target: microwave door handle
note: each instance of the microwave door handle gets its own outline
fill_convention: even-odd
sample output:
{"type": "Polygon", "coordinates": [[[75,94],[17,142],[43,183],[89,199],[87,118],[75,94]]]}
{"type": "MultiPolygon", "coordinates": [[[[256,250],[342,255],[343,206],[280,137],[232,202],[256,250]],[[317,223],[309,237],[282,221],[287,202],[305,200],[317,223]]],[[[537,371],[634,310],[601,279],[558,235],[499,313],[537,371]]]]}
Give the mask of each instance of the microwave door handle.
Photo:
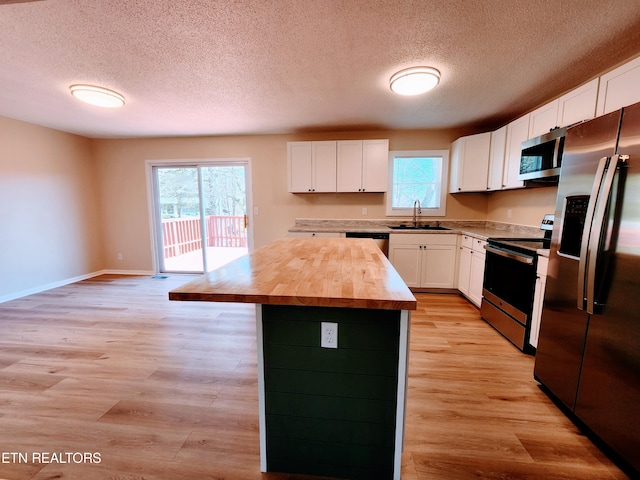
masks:
{"type": "Polygon", "coordinates": [[[559,154],[560,144],[562,139],[559,136],[554,143],[554,148],[552,164],[553,168],[557,168],[560,167],[559,162],[559,154]]]}
{"type": "Polygon", "coordinates": [[[607,209],[615,176],[618,169],[619,162],[622,160],[620,155],[615,155],[609,163],[608,169],[603,183],[603,187],[599,195],[599,200],[594,217],[594,226],[592,229],[592,234],[589,240],[589,252],[588,257],[586,295],[587,299],[586,311],[591,314],[595,313],[595,276],[601,244],[603,240],[603,230],[607,225],[605,217],[607,213],[607,209]]]}
{"type": "Polygon", "coordinates": [[[577,291],[577,307],[583,311],[586,307],[587,266],[590,249],[590,240],[598,196],[610,157],[603,157],[599,161],[585,217],[580,250],[580,254],[578,268],[577,291]]]}

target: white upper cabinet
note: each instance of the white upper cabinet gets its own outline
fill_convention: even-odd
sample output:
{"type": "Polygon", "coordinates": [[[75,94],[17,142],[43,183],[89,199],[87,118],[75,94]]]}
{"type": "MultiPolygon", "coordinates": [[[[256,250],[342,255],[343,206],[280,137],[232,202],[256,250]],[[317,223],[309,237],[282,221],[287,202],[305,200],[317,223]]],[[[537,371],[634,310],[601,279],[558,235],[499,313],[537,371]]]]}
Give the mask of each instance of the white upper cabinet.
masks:
{"type": "Polygon", "coordinates": [[[529,124],[530,114],[521,117],[507,125],[505,157],[503,176],[503,188],[508,189],[524,187],[524,182],[517,179],[520,169],[521,147],[522,142],[528,140],[529,128],[529,124]]]}
{"type": "Polygon", "coordinates": [[[506,138],[507,126],[504,126],[499,129],[491,133],[491,140],[489,160],[489,166],[487,182],[487,190],[491,191],[500,190],[503,188],[503,176],[505,156],[506,138]]]}
{"type": "Polygon", "coordinates": [[[569,126],[578,122],[591,119],[595,117],[598,92],[599,79],[597,78],[567,93],[561,97],[538,108],[530,113],[529,130],[528,138],[534,138],[549,132],[552,128],[569,126]]]}
{"type": "Polygon", "coordinates": [[[322,141],[320,142],[291,142],[287,143],[288,157],[288,191],[293,193],[314,192],[336,192],[336,165],[337,157],[335,141],[322,141]]]}
{"type": "Polygon", "coordinates": [[[558,99],[558,109],[557,126],[564,127],[574,124],[581,121],[593,119],[595,116],[598,92],[599,79],[597,78],[569,92],[558,99]]]}
{"type": "Polygon", "coordinates": [[[487,191],[487,182],[491,141],[491,132],[485,133],[463,137],[456,140],[452,145],[451,168],[450,193],[487,191]]]}
{"type": "Polygon", "coordinates": [[[337,192],[385,192],[387,188],[388,166],[388,140],[353,140],[337,142],[337,192]]]}
{"type": "Polygon", "coordinates": [[[597,108],[596,115],[601,115],[609,113],[625,106],[640,102],[640,60],[640,56],[634,60],[623,65],[600,77],[597,108]]]}
{"type": "Polygon", "coordinates": [[[363,191],[372,192],[386,192],[388,187],[389,145],[388,139],[381,139],[377,140],[363,140],[363,191]]]}
{"type": "Polygon", "coordinates": [[[530,113],[528,138],[534,138],[549,132],[549,131],[557,126],[558,112],[559,100],[557,99],[547,104],[546,104],[530,113]]]}

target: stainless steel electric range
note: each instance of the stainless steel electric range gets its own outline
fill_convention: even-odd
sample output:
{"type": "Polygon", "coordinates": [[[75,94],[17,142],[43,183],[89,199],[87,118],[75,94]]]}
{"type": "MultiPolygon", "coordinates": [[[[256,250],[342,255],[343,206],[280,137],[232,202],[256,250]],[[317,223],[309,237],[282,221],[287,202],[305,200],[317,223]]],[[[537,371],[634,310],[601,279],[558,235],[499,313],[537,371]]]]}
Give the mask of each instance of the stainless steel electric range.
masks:
{"type": "Polygon", "coordinates": [[[489,238],[485,247],[486,255],[481,316],[486,321],[522,351],[526,353],[533,353],[534,349],[529,344],[536,278],[537,256],[538,249],[549,249],[551,232],[553,227],[553,215],[546,215],[540,228],[545,231],[545,238],[489,238]]]}

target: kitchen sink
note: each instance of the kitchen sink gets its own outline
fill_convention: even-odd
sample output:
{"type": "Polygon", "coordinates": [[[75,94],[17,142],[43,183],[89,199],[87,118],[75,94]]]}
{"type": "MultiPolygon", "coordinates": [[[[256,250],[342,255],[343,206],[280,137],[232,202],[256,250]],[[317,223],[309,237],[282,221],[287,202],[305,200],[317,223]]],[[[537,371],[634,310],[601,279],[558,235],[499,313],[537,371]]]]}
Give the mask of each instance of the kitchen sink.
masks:
{"type": "Polygon", "coordinates": [[[412,225],[396,225],[388,227],[394,230],[450,230],[450,228],[443,227],[439,226],[423,225],[414,226],[412,225]]]}

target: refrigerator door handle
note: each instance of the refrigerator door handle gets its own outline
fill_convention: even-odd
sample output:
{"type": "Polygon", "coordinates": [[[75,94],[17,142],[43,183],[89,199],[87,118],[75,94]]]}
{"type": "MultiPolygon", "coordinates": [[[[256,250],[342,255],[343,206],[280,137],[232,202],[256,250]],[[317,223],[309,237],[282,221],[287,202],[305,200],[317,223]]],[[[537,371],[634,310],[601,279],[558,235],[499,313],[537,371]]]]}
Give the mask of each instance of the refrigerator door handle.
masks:
{"type": "Polygon", "coordinates": [[[620,155],[615,155],[610,159],[603,183],[599,194],[590,235],[589,240],[589,247],[586,283],[586,306],[585,310],[590,314],[595,313],[595,278],[597,262],[601,244],[603,237],[603,229],[606,225],[605,218],[613,183],[618,167],[620,161],[624,161],[620,155]]]}
{"type": "Polygon", "coordinates": [[[598,197],[607,166],[612,158],[603,156],[599,161],[585,217],[581,243],[578,270],[577,295],[577,307],[581,310],[587,309],[587,302],[586,285],[588,284],[587,277],[587,266],[589,258],[590,246],[590,241],[596,206],[598,202],[598,197]]]}

